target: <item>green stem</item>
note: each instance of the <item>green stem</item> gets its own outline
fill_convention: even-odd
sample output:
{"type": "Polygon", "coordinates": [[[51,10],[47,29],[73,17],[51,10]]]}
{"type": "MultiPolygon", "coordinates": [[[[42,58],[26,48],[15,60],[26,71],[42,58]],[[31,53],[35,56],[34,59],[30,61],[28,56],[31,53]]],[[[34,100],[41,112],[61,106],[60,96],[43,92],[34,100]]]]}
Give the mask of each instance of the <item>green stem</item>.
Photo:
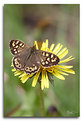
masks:
{"type": "Polygon", "coordinates": [[[41,90],[41,83],[40,86],[40,113],[41,117],[44,117],[44,99],[43,94],[43,90],[41,90]]]}

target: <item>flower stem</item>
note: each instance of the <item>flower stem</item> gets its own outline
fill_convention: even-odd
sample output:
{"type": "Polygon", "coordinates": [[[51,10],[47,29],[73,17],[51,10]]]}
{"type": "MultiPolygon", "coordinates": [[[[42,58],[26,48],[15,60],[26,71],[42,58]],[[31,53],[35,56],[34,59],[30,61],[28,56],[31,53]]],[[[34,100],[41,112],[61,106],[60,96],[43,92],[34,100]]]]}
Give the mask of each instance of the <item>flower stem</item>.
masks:
{"type": "Polygon", "coordinates": [[[44,99],[43,94],[43,90],[41,90],[41,83],[40,86],[40,113],[41,117],[44,117],[44,99]]]}

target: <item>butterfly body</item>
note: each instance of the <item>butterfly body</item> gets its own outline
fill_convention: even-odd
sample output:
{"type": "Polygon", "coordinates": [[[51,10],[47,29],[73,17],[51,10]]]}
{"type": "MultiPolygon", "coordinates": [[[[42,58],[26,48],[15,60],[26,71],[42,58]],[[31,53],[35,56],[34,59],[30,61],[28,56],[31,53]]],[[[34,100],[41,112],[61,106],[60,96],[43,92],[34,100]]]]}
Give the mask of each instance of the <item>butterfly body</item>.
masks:
{"type": "Polygon", "coordinates": [[[43,68],[48,68],[52,66],[55,66],[60,61],[59,59],[55,54],[41,50],[37,50],[35,46],[31,47],[30,47],[23,42],[19,40],[11,40],[10,45],[10,49],[12,54],[16,56],[13,58],[13,64],[16,69],[17,70],[21,70],[19,71],[23,70],[25,73],[30,74],[38,72],[40,68],[40,64],[43,68]]]}

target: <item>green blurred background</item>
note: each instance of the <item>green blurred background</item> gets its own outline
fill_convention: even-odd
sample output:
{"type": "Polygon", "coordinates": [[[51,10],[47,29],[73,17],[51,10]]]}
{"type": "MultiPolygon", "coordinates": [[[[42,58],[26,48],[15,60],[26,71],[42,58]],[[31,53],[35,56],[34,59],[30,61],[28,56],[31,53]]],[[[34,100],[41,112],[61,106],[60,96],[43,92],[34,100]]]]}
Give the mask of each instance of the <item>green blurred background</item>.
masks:
{"type": "Polygon", "coordinates": [[[40,5],[30,4],[26,5],[20,4],[11,5],[5,4],[4,7],[4,116],[19,117],[31,117],[40,116],[40,104],[39,89],[39,85],[37,85],[34,89],[31,85],[32,83],[32,79],[28,80],[25,84],[22,84],[19,78],[14,76],[13,72],[11,70],[11,61],[13,56],[10,52],[9,48],[9,44],[10,40],[15,39],[19,39],[32,46],[35,40],[40,40],[44,41],[47,39],[49,40],[49,44],[55,43],[56,44],[60,43],[64,45],[63,47],[67,47],[69,49],[69,53],[68,56],[72,55],[76,58],[75,59],[65,64],[69,65],[73,65],[74,66],[73,70],[77,73],[74,75],[70,74],[66,79],[67,80],[60,80],[56,78],[53,79],[55,79],[54,84],[54,88],[50,83],[50,88],[48,89],[44,89],[44,93],[45,115],[47,117],[51,116],[51,117],[55,116],[60,117],[78,117],[80,114],[80,109],[79,105],[80,101],[79,92],[80,83],[79,70],[80,56],[79,54],[80,50],[79,45],[80,47],[80,27],[79,23],[80,19],[80,5],[78,4],[66,4],[40,5]]]}

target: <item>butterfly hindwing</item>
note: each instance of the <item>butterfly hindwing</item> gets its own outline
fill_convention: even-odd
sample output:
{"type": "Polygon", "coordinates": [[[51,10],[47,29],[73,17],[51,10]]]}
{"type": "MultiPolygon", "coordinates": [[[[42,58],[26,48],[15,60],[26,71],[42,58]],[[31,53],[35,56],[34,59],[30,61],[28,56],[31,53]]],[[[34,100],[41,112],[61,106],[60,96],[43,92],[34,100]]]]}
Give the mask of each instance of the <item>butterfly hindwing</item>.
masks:
{"type": "Polygon", "coordinates": [[[46,68],[57,65],[59,61],[59,58],[54,54],[53,53],[40,50],[39,52],[40,54],[39,53],[40,58],[40,62],[43,67],[45,68],[46,66],[46,68]]]}
{"type": "Polygon", "coordinates": [[[29,48],[25,50],[20,53],[13,58],[13,63],[14,67],[18,70],[24,70],[24,67],[26,63],[28,57],[30,56],[31,48],[29,48]]]}

